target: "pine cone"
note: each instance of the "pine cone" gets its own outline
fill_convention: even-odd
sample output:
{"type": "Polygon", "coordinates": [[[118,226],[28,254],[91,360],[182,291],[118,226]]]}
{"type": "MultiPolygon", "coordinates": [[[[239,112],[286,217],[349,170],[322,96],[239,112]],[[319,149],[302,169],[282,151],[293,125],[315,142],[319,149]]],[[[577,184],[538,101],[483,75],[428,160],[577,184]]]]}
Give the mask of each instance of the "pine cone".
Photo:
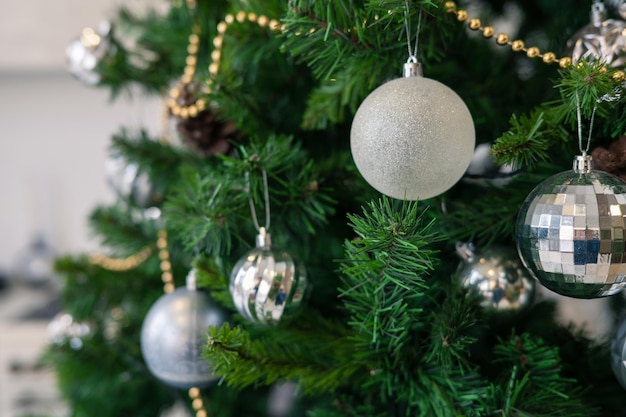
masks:
{"type": "Polygon", "coordinates": [[[626,180],[626,136],[622,136],[617,140],[611,143],[608,149],[601,147],[597,147],[592,150],[591,155],[593,159],[593,163],[594,169],[610,173],[619,177],[624,180],[626,180]]]}
{"type": "MultiPolygon", "coordinates": [[[[177,117],[176,127],[181,136],[182,142],[203,156],[211,156],[217,154],[225,154],[229,152],[232,147],[232,141],[237,141],[239,136],[234,122],[219,120],[217,111],[211,109],[206,109],[198,113],[196,117],[183,118],[177,117]]],[[[193,91],[193,87],[187,86],[183,91],[178,99],[179,104],[186,106],[195,102],[197,98],[193,91]]]]}

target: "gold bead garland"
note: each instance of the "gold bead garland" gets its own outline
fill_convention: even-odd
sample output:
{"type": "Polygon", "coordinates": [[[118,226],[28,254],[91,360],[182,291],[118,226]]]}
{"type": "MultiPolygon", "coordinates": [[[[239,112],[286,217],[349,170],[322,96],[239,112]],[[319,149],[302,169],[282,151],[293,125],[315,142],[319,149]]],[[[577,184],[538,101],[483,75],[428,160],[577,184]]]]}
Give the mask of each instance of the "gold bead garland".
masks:
{"type": "MultiPolygon", "coordinates": [[[[489,39],[495,35],[497,44],[502,46],[509,45],[514,52],[525,52],[528,58],[541,58],[543,63],[550,64],[557,62],[562,69],[566,68],[573,64],[571,57],[562,57],[557,60],[556,55],[552,52],[547,52],[541,53],[538,47],[533,46],[527,48],[522,40],[516,40],[510,41],[509,36],[504,33],[495,34],[493,27],[487,26],[483,26],[479,19],[475,18],[468,19],[467,11],[462,9],[458,9],[454,1],[446,1],[445,6],[446,12],[455,14],[458,21],[463,22],[468,21],[468,25],[469,29],[482,31],[484,38],[489,39]]],[[[624,71],[620,70],[615,70],[612,75],[613,80],[617,83],[623,82],[626,77],[624,71]]]]}
{"type": "Polygon", "coordinates": [[[199,388],[194,387],[189,389],[188,394],[189,398],[192,400],[192,408],[194,409],[196,417],[206,417],[208,416],[201,393],[199,388]]]}
{"type": "MultiPolygon", "coordinates": [[[[186,64],[179,84],[169,92],[169,97],[166,103],[169,110],[173,115],[185,119],[196,117],[201,111],[205,110],[207,104],[204,99],[198,99],[194,102],[190,104],[180,104],[179,100],[184,90],[192,81],[197,69],[197,56],[199,48],[200,34],[200,29],[198,25],[194,25],[192,33],[189,37],[189,44],[187,48],[187,53],[186,64]]],[[[240,11],[236,15],[228,14],[217,26],[217,33],[212,42],[214,49],[210,55],[211,61],[208,67],[208,70],[211,77],[207,82],[207,86],[203,89],[203,93],[208,94],[211,92],[211,85],[218,73],[222,54],[223,38],[229,26],[235,22],[242,23],[247,21],[258,24],[260,28],[268,27],[273,31],[281,30],[281,26],[278,20],[269,18],[263,15],[257,15],[256,13],[240,11]]]]}
{"type": "Polygon", "coordinates": [[[170,256],[168,248],[167,233],[164,229],[158,231],[157,246],[159,250],[160,268],[162,273],[161,278],[164,285],[163,290],[165,294],[171,293],[175,288],[173,277],[171,261],[170,260],[170,256]]]}
{"type": "Polygon", "coordinates": [[[90,263],[91,263],[105,269],[113,271],[127,271],[137,267],[150,257],[153,252],[153,246],[151,245],[145,247],[138,252],[125,258],[114,258],[101,254],[92,254],[89,258],[90,263]]]}

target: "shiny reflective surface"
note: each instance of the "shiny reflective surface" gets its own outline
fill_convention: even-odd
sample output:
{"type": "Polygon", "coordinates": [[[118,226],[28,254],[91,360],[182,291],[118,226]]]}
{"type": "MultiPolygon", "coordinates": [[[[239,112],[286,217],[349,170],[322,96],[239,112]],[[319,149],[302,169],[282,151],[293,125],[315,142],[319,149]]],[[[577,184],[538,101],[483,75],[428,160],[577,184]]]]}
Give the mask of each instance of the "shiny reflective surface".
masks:
{"type": "Polygon", "coordinates": [[[626,263],[624,237],[626,226],[625,222],[626,208],[626,184],[615,176],[602,172],[578,173],[568,171],[551,176],[533,190],[522,205],[518,215],[516,227],[516,242],[521,259],[534,276],[547,288],[562,295],[578,298],[593,298],[615,294],[626,286],[626,263]]]}

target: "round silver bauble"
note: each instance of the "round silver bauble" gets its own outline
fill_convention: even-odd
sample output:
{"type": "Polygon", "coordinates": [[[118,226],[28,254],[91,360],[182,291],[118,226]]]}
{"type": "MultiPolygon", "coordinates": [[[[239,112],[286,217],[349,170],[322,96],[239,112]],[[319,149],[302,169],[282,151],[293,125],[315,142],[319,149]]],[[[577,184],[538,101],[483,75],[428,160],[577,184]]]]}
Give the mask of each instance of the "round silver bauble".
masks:
{"type": "Polygon", "coordinates": [[[507,185],[521,171],[508,164],[499,165],[492,160],[490,153],[491,145],[487,143],[483,143],[476,146],[470,164],[463,177],[463,182],[484,186],[492,186],[501,187],[507,185]]]}
{"type": "Polygon", "coordinates": [[[452,90],[440,82],[419,75],[419,71],[410,71],[405,71],[405,77],[387,82],[368,95],[356,112],[351,127],[351,152],[357,168],[367,182],[378,191],[393,198],[410,200],[427,199],[445,192],[460,180],[472,159],[475,142],[474,124],[470,112],[461,98],[452,90]]]}
{"type": "Polygon", "coordinates": [[[583,154],[575,160],[574,170],[560,173],[545,180],[532,191],[521,206],[516,223],[516,242],[520,256],[524,264],[545,287],[559,294],[576,298],[593,298],[611,295],[621,291],[626,285],[626,249],[625,245],[626,223],[626,183],[617,177],[601,171],[592,170],[591,157],[583,154]]]}
{"type": "Polygon", "coordinates": [[[301,264],[291,255],[285,251],[271,247],[270,235],[266,232],[264,228],[260,228],[256,247],[245,254],[234,267],[230,277],[230,291],[235,305],[240,314],[251,322],[268,325],[277,324],[297,311],[302,304],[308,291],[309,285],[305,271],[301,264]]]}
{"type": "Polygon", "coordinates": [[[88,27],[83,30],[80,37],[70,42],[67,46],[65,52],[68,68],[71,74],[88,86],[95,86],[100,82],[102,77],[97,68],[98,64],[107,54],[111,54],[115,49],[114,45],[111,41],[112,34],[111,25],[108,21],[101,22],[96,30],[88,27]]]}
{"type": "Polygon", "coordinates": [[[160,192],[155,188],[146,172],[141,171],[137,163],[127,161],[123,158],[119,156],[112,156],[105,161],[105,169],[108,183],[118,196],[129,204],[135,205],[141,208],[146,208],[157,205],[161,202],[162,196],[160,192]]]}
{"type": "Polygon", "coordinates": [[[535,295],[535,282],[521,262],[514,248],[499,246],[494,246],[482,251],[477,251],[472,244],[458,242],[457,247],[457,252],[463,261],[457,269],[456,276],[464,287],[474,291],[480,296],[481,306],[488,312],[501,311],[510,311],[517,312],[525,310],[533,304],[535,295]]]}
{"type": "Polygon", "coordinates": [[[143,323],[141,331],[141,350],[145,361],[151,373],[164,384],[180,389],[188,389],[192,387],[205,387],[217,379],[211,372],[209,364],[201,357],[202,347],[206,342],[206,336],[210,326],[219,327],[228,320],[228,313],[214,302],[207,292],[195,290],[195,277],[191,271],[187,287],[182,287],[160,297],[150,309],[143,323]]]}
{"type": "Polygon", "coordinates": [[[611,342],[611,367],[614,374],[622,387],[626,390],[626,320],[623,320],[618,326],[611,342]]]}
{"type": "MultiPolygon", "coordinates": [[[[567,41],[566,46],[567,54],[571,56],[573,62],[577,62],[581,60],[593,60],[598,59],[611,66],[617,68],[623,67],[626,63],[626,21],[611,19],[607,19],[607,13],[605,5],[601,2],[593,2],[590,14],[591,22],[579,30],[567,41]]],[[[620,14],[624,9],[623,4],[619,6],[620,14]]]]}

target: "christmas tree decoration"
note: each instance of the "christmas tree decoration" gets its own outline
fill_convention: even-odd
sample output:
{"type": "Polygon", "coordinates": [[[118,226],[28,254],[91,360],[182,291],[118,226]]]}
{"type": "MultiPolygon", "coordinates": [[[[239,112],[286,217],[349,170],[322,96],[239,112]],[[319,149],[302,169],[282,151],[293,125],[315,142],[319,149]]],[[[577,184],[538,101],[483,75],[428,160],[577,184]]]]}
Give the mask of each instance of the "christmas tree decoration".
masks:
{"type": "Polygon", "coordinates": [[[404,77],[387,82],[370,93],[359,107],[353,119],[350,136],[350,144],[353,158],[359,171],[370,185],[381,193],[394,198],[412,200],[432,198],[445,192],[460,180],[470,163],[473,155],[475,140],[474,124],[470,113],[462,99],[452,90],[440,82],[422,76],[418,63],[406,63],[404,77]]]}
{"type": "Polygon", "coordinates": [[[112,27],[111,23],[107,21],[101,22],[96,30],[88,27],[83,30],[80,37],[70,42],[67,46],[65,52],[68,68],[71,74],[88,86],[96,86],[101,80],[101,75],[98,71],[97,67],[101,59],[115,51],[115,46],[112,40],[112,27]]]}
{"type": "Polygon", "coordinates": [[[191,270],[187,277],[187,285],[162,296],[151,307],[143,323],[141,330],[141,350],[145,361],[151,373],[164,384],[180,389],[207,386],[217,378],[212,373],[209,365],[201,356],[202,346],[205,342],[205,336],[211,326],[218,327],[228,321],[228,313],[213,301],[209,294],[196,288],[195,270],[191,270]]]}
{"type": "Polygon", "coordinates": [[[237,310],[249,321],[261,324],[274,325],[294,314],[301,306],[306,296],[309,285],[305,270],[298,260],[284,250],[272,248],[270,234],[266,232],[265,228],[260,228],[255,248],[246,253],[235,265],[230,277],[230,291],[237,310]]]}
{"type": "Polygon", "coordinates": [[[477,251],[473,244],[460,242],[456,246],[457,254],[461,257],[462,261],[457,269],[456,276],[464,287],[474,291],[480,296],[481,304],[487,311],[522,311],[529,308],[534,303],[535,287],[535,282],[524,267],[514,249],[501,246],[494,246],[482,251],[477,251]]]}
{"type": "Polygon", "coordinates": [[[75,350],[79,350],[83,347],[84,343],[83,339],[91,334],[91,326],[87,323],[79,322],[75,321],[71,314],[64,312],[60,312],[54,316],[47,326],[49,342],[60,345],[63,344],[68,343],[71,348],[75,350]]]}
{"type": "Polygon", "coordinates": [[[622,0],[607,0],[606,2],[609,7],[623,19],[626,19],[626,1],[622,0]]]}
{"type": "Polygon", "coordinates": [[[620,324],[619,324],[611,341],[611,367],[614,374],[622,387],[626,390],[626,320],[622,320],[620,324]]]}
{"type": "Polygon", "coordinates": [[[138,164],[126,161],[124,158],[117,156],[115,157],[111,156],[105,162],[105,170],[107,178],[107,182],[120,198],[129,204],[138,206],[142,208],[146,208],[160,204],[163,197],[161,193],[154,187],[146,173],[140,170],[138,164]]]}
{"type": "Polygon", "coordinates": [[[607,11],[603,1],[596,1],[592,3],[590,15],[591,22],[575,33],[566,43],[566,49],[568,53],[572,58],[572,62],[577,62],[581,60],[591,60],[598,59],[610,66],[617,68],[622,68],[626,63],[626,21],[611,19],[607,19],[607,11]]]}
{"type": "Polygon", "coordinates": [[[519,211],[516,224],[516,242],[521,259],[534,276],[547,288],[559,294],[577,298],[592,298],[612,295],[626,287],[626,250],[624,238],[626,231],[626,183],[613,175],[592,169],[592,158],[584,152],[574,160],[574,169],[551,176],[536,187],[527,197],[519,211]]]}
{"type": "Polygon", "coordinates": [[[504,165],[499,165],[494,162],[490,155],[490,151],[491,145],[487,143],[483,143],[476,146],[474,153],[469,166],[464,174],[463,179],[465,182],[485,186],[489,185],[496,186],[505,186],[521,171],[508,164],[504,165]]]}

